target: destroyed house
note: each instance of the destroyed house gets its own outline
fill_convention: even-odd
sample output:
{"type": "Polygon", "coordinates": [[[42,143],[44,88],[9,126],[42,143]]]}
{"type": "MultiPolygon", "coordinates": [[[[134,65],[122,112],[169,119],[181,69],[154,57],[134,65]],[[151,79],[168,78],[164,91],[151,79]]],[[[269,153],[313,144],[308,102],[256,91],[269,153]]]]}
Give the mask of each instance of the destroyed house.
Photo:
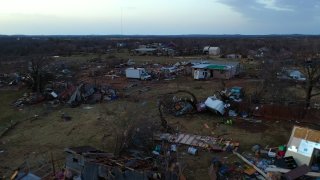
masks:
{"type": "Polygon", "coordinates": [[[151,171],[153,165],[151,160],[147,158],[144,159],[140,158],[136,158],[128,156],[118,157],[113,156],[113,154],[101,151],[89,146],[80,146],[82,147],[65,148],[66,156],[66,169],[72,173],[72,177],[81,177],[81,179],[90,179],[94,180],[99,179],[115,179],[126,180],[147,179],[158,173],[151,171]]]}
{"type": "Polygon", "coordinates": [[[213,61],[211,62],[207,62],[204,64],[197,64],[193,66],[192,67],[192,74],[194,79],[208,79],[212,78],[223,79],[230,79],[239,74],[240,72],[240,63],[238,62],[231,62],[217,61],[213,61]]]}
{"type": "Polygon", "coordinates": [[[287,145],[288,148],[286,153],[285,156],[288,157],[292,156],[295,160],[298,165],[300,166],[304,164],[311,167],[320,165],[320,131],[303,127],[295,126],[294,125],[291,136],[287,145]]]}

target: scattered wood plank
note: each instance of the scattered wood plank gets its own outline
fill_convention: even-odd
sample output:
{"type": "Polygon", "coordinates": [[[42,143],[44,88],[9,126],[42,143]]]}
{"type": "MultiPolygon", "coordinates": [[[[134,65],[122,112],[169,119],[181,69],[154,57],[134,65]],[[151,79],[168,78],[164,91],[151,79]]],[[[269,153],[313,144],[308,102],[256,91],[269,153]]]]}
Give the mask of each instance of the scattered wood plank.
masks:
{"type": "Polygon", "coordinates": [[[186,142],[186,144],[192,144],[192,142],[197,138],[194,136],[190,137],[186,142]]]}
{"type": "MultiPolygon", "coordinates": [[[[220,144],[229,145],[231,142],[222,138],[218,138],[209,136],[203,136],[191,134],[180,133],[178,134],[157,134],[154,139],[161,140],[165,139],[172,143],[177,143],[192,146],[200,147],[205,148],[210,147],[214,147],[216,148],[220,144]]],[[[220,148],[221,150],[223,149],[221,148],[220,148]]]]}
{"type": "Polygon", "coordinates": [[[188,140],[190,136],[189,135],[185,135],[184,138],[178,143],[185,144],[186,144],[187,138],[188,140]]]}
{"type": "Polygon", "coordinates": [[[267,175],[260,169],[250,162],[248,160],[238,153],[234,151],[232,152],[236,155],[246,163],[252,167],[258,172],[265,178],[267,178],[267,175]]]}

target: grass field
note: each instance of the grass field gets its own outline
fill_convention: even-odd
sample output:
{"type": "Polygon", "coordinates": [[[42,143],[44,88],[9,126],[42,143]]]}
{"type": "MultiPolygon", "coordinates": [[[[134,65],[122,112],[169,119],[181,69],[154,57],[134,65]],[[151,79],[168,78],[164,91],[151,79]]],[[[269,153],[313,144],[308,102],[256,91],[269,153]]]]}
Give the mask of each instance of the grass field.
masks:
{"type": "Polygon", "coordinates": [[[0,112],[1,110],[0,117],[0,129],[7,126],[11,121],[17,121],[24,117],[23,113],[19,112],[20,111],[14,108],[13,108],[12,104],[14,101],[22,96],[23,92],[19,91],[11,91],[7,90],[9,91],[0,91],[0,112]]]}

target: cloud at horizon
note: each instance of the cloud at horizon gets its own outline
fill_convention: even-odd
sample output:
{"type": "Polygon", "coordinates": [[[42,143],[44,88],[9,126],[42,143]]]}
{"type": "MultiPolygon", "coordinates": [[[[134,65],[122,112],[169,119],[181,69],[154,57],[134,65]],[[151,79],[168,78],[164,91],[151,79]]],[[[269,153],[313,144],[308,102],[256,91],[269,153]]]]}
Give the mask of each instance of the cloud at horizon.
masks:
{"type": "Polygon", "coordinates": [[[320,30],[320,2],[316,0],[310,0],[307,2],[300,0],[200,0],[106,0],[0,0],[0,34],[54,35],[67,34],[74,35],[101,34],[126,34],[133,35],[138,34],[142,35],[191,34],[292,34],[296,33],[303,34],[319,34],[320,30]]]}
{"type": "Polygon", "coordinates": [[[257,32],[261,32],[263,34],[270,34],[274,33],[287,34],[299,33],[304,34],[319,34],[320,30],[320,1],[314,0],[308,0],[307,2],[303,0],[245,0],[241,1],[233,0],[220,0],[218,1],[227,5],[237,12],[241,14],[245,17],[250,18],[252,25],[251,27],[257,32]]]}

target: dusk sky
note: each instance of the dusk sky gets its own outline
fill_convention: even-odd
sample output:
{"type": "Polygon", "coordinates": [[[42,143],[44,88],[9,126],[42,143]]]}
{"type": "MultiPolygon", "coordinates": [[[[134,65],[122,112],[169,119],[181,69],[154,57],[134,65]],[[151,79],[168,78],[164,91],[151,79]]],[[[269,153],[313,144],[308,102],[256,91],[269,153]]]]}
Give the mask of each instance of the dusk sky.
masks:
{"type": "Polygon", "coordinates": [[[169,35],[192,34],[292,34],[296,33],[301,34],[320,34],[320,0],[0,0],[0,34],[53,35],[106,35],[113,34],[136,35],[169,35]]]}

